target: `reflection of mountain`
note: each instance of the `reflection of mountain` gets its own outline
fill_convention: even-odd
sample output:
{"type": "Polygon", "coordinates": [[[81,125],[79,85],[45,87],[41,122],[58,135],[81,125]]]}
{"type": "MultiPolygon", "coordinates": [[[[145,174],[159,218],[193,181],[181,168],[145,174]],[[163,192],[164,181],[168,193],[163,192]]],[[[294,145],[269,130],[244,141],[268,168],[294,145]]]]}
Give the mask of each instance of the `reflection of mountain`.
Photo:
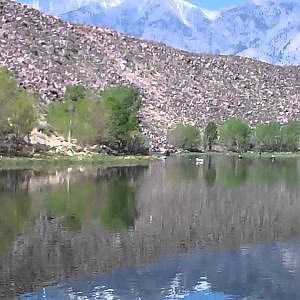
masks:
{"type": "MultiPolygon", "coordinates": [[[[145,299],[149,300],[168,299],[226,300],[233,299],[250,299],[285,300],[300,299],[300,242],[297,243],[273,243],[233,250],[221,251],[206,251],[185,255],[177,256],[143,268],[124,270],[108,276],[92,277],[56,287],[47,288],[43,293],[46,299],[56,296],[56,299],[73,298],[77,296],[88,299],[97,299],[96,295],[102,299],[145,299]]],[[[38,295],[43,296],[41,291],[25,299],[33,299],[38,295]]]]}
{"type": "MultiPolygon", "coordinates": [[[[31,189],[30,196],[31,201],[21,226],[13,234],[11,250],[0,255],[0,282],[3,283],[1,291],[7,295],[13,295],[18,292],[31,291],[33,287],[54,281],[64,279],[79,274],[106,273],[121,267],[132,266],[152,262],[161,257],[202,248],[227,247],[233,248],[258,241],[300,239],[300,210],[299,161],[295,160],[262,161],[221,159],[213,159],[205,162],[203,166],[195,166],[194,160],[171,159],[164,162],[153,163],[147,168],[115,168],[108,170],[99,170],[98,174],[70,174],[70,178],[55,186],[51,185],[41,189],[31,189]],[[243,178],[232,184],[227,184],[224,174],[228,177],[243,178]],[[13,289],[10,285],[10,281],[19,282],[13,289]],[[289,180],[292,173],[294,181],[289,180]],[[119,197],[120,201],[114,202],[119,197]]],[[[9,211],[13,212],[22,207],[20,201],[8,201],[16,198],[19,194],[10,191],[6,202],[0,197],[0,205],[5,209],[0,215],[0,221],[4,220],[13,229],[15,224],[4,218],[9,211]]],[[[0,222],[0,233],[7,228],[0,222]]]]}

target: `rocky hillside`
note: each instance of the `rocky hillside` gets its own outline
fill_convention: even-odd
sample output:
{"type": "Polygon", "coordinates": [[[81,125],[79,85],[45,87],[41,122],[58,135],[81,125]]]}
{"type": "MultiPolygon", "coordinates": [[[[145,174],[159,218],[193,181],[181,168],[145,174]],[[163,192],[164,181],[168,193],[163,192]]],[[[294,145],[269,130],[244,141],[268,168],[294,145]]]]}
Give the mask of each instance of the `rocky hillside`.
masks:
{"type": "MultiPolygon", "coordinates": [[[[202,53],[239,55],[279,65],[300,65],[300,0],[256,0],[240,1],[240,5],[218,11],[211,11],[195,5],[197,1],[181,0],[92,0],[17,0],[20,2],[29,4],[48,14],[59,16],[64,20],[75,23],[103,26],[143,39],[161,42],[173,47],[192,52],[202,53]]],[[[205,1],[200,2],[204,5],[205,1]]]]}
{"type": "Polygon", "coordinates": [[[300,119],[300,67],[283,68],[239,57],[200,55],[177,50],[158,43],[142,41],[104,28],[70,24],[9,0],[0,0],[0,67],[8,67],[26,88],[30,88],[39,94],[43,102],[62,99],[65,89],[69,85],[81,83],[92,88],[103,88],[108,85],[117,84],[131,84],[139,87],[142,95],[141,126],[150,139],[152,147],[165,143],[166,129],[175,122],[193,123],[202,126],[212,119],[219,123],[234,116],[242,118],[253,124],[274,120],[285,122],[291,119],[300,119]]]}

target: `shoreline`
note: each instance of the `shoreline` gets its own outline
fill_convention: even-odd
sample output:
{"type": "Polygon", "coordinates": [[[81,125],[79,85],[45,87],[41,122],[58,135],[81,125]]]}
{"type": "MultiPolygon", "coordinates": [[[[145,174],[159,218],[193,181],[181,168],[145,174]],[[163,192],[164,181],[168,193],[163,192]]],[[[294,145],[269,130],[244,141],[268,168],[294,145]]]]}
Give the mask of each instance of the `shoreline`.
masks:
{"type": "MultiPolygon", "coordinates": [[[[53,167],[60,168],[76,166],[99,167],[111,167],[134,166],[147,165],[154,161],[158,161],[162,155],[158,153],[154,153],[147,156],[139,155],[123,155],[117,156],[101,154],[80,155],[68,156],[61,155],[55,156],[47,155],[47,154],[34,157],[18,157],[0,156],[0,170],[5,169],[17,169],[53,167]]],[[[281,158],[285,159],[292,158],[300,158],[300,151],[296,152],[263,152],[261,157],[258,152],[247,152],[242,154],[242,158],[251,158],[255,159],[264,158],[270,158],[274,155],[277,158],[281,158]]],[[[188,152],[174,153],[169,157],[198,157],[209,156],[238,157],[240,153],[232,152],[188,152]]]]}
{"type": "MultiPolygon", "coordinates": [[[[259,152],[250,151],[242,153],[242,157],[245,158],[270,158],[275,155],[275,158],[300,158],[300,151],[296,152],[262,152],[261,156],[260,157],[259,152]]],[[[240,153],[228,151],[220,152],[213,151],[209,152],[182,152],[174,155],[181,156],[193,157],[206,156],[222,156],[226,157],[227,156],[233,157],[237,157],[241,154],[240,153]]]]}
{"type": "Polygon", "coordinates": [[[52,156],[46,154],[36,157],[16,157],[0,156],[0,170],[7,169],[20,169],[33,168],[35,169],[57,167],[55,168],[78,167],[107,167],[138,166],[143,165],[147,165],[151,162],[157,160],[157,156],[153,155],[146,156],[132,155],[125,156],[125,155],[116,156],[100,154],[83,155],[65,156],[64,155],[52,156]]]}

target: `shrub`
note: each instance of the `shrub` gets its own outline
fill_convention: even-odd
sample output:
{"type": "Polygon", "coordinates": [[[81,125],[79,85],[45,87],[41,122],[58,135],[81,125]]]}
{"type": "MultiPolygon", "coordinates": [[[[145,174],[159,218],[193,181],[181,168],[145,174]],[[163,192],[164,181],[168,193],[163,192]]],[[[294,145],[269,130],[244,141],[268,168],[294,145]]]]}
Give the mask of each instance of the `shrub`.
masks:
{"type": "Polygon", "coordinates": [[[29,93],[25,91],[20,91],[15,99],[9,103],[8,109],[9,113],[9,124],[10,128],[15,135],[17,140],[22,139],[32,131],[36,123],[37,117],[35,106],[36,99],[33,95],[29,93]]]}
{"type": "Polygon", "coordinates": [[[18,86],[17,82],[10,74],[5,68],[0,71],[0,107],[1,105],[0,114],[0,135],[4,135],[9,133],[14,134],[17,140],[22,139],[31,132],[35,124],[37,116],[35,107],[36,97],[31,93],[27,91],[23,88],[18,86]]]}
{"type": "Polygon", "coordinates": [[[273,151],[280,150],[281,146],[281,128],[279,123],[273,122],[272,123],[266,124],[261,125],[256,127],[254,130],[254,141],[256,148],[260,150],[261,151],[273,151]]]}
{"type": "Polygon", "coordinates": [[[65,100],[77,101],[80,100],[85,99],[87,95],[87,90],[84,86],[80,85],[75,85],[73,86],[68,86],[65,92],[65,100]]]}
{"type": "Polygon", "coordinates": [[[137,131],[132,131],[131,134],[129,141],[126,147],[126,152],[134,154],[143,154],[145,155],[149,153],[149,144],[147,139],[142,133],[137,131]]]}
{"type": "Polygon", "coordinates": [[[283,148],[287,151],[296,151],[299,149],[300,143],[300,121],[290,121],[290,122],[283,126],[281,134],[282,138],[282,142],[283,148]]]}
{"type": "Polygon", "coordinates": [[[232,119],[227,121],[226,121],[222,127],[221,126],[220,135],[221,139],[224,143],[228,150],[241,151],[245,151],[248,149],[249,145],[249,140],[251,131],[248,125],[242,121],[238,119],[232,119]]]}
{"type": "Polygon", "coordinates": [[[169,130],[168,135],[168,142],[172,145],[179,148],[186,150],[192,150],[198,147],[199,147],[201,138],[200,135],[200,131],[196,126],[186,125],[179,124],[169,130]]]}
{"type": "Polygon", "coordinates": [[[216,141],[218,137],[217,125],[213,122],[209,122],[206,127],[205,130],[204,135],[205,147],[209,147],[208,148],[210,151],[212,148],[212,146],[216,141]]]}

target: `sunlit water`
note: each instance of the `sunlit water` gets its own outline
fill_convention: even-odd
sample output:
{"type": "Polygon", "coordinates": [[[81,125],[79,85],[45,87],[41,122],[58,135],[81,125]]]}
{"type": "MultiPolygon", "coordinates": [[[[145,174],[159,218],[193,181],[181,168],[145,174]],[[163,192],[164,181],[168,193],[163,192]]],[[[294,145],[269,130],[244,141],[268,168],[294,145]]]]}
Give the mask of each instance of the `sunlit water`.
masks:
{"type": "Polygon", "coordinates": [[[148,166],[98,169],[70,168],[64,171],[44,170],[0,171],[0,297],[10,299],[18,295],[23,299],[205,299],[214,300],[245,299],[300,299],[300,159],[257,160],[213,157],[205,159],[204,165],[196,165],[195,159],[175,158],[153,163],[148,166]]]}

